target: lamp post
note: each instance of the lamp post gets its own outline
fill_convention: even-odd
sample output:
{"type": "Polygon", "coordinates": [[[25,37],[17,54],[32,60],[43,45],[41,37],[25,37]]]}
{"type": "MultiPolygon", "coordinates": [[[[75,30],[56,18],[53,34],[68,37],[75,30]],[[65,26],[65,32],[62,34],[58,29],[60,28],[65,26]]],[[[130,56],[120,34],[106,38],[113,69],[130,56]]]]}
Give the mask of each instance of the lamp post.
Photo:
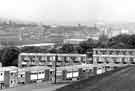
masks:
{"type": "Polygon", "coordinates": [[[56,52],[55,61],[54,68],[55,72],[54,77],[54,84],[58,83],[57,82],[56,79],[57,81],[57,64],[58,56],[56,52]]]}

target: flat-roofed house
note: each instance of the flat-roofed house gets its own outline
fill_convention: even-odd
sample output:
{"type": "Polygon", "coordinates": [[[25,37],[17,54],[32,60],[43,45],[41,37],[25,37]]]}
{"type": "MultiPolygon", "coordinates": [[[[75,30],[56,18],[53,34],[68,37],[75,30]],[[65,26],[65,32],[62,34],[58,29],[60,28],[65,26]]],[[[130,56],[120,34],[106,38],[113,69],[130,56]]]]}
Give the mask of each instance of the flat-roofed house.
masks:
{"type": "Polygon", "coordinates": [[[25,68],[18,68],[18,84],[27,84],[25,83],[29,82],[29,69],[25,68]]]}
{"type": "MultiPolygon", "coordinates": [[[[93,68],[95,66],[91,64],[86,64],[84,65],[73,65],[61,67],[57,67],[56,76],[56,80],[59,81],[71,81],[76,80],[74,81],[78,80],[81,80],[89,78],[88,77],[96,75],[93,68]]],[[[50,76],[52,79],[50,80],[54,81],[55,77],[54,75],[55,75],[54,72],[56,70],[52,70],[53,72],[52,71],[53,74],[50,74],[50,76]]]]}
{"type": "Polygon", "coordinates": [[[26,83],[27,84],[28,83],[42,81],[40,82],[44,81],[48,81],[49,79],[49,74],[50,68],[46,66],[32,66],[34,67],[30,67],[20,68],[18,74],[18,82],[21,83],[26,83]]]}
{"type": "Polygon", "coordinates": [[[9,87],[16,87],[18,82],[17,75],[17,67],[10,66],[12,67],[1,67],[0,70],[0,85],[1,89],[9,87]]]}
{"type": "Polygon", "coordinates": [[[53,67],[55,63],[56,59],[57,56],[57,65],[56,63],[57,67],[59,67],[69,65],[73,65],[77,64],[77,65],[81,64],[86,63],[86,54],[61,54],[45,53],[20,53],[19,56],[18,65],[19,67],[23,67],[38,66],[48,66],[53,67]]]}
{"type": "Polygon", "coordinates": [[[74,66],[66,66],[62,67],[57,67],[56,76],[56,79],[55,77],[55,69],[51,70],[51,73],[50,76],[53,83],[55,79],[58,81],[56,82],[62,81],[73,80],[74,79],[78,80],[79,78],[79,68],[78,68],[74,66]]]}
{"type": "Polygon", "coordinates": [[[118,65],[116,66],[120,65],[118,66],[130,65],[135,64],[135,58],[134,53],[135,55],[135,49],[93,49],[93,63],[96,64],[113,65],[111,66],[116,65],[114,66],[118,65]]]}

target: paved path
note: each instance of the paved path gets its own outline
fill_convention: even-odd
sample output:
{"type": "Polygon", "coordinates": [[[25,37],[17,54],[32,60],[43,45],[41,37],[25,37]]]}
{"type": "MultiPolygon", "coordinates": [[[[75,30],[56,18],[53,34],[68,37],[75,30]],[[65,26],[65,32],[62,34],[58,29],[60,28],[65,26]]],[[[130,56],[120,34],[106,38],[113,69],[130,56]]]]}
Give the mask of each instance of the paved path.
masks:
{"type": "Polygon", "coordinates": [[[25,86],[20,86],[13,88],[12,88],[1,90],[0,91],[52,91],[56,90],[56,89],[64,86],[68,84],[58,84],[54,85],[56,84],[52,84],[44,82],[45,83],[40,83],[36,84],[38,83],[23,85],[25,86]]]}

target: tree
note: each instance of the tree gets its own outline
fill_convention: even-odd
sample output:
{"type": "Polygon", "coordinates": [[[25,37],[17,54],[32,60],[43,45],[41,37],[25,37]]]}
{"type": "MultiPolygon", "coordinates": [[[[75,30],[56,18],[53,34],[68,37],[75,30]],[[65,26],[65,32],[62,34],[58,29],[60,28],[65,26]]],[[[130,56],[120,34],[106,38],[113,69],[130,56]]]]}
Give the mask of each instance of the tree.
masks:
{"type": "Polygon", "coordinates": [[[34,53],[38,52],[42,52],[41,51],[40,47],[28,46],[30,47],[23,47],[21,50],[21,52],[32,53],[36,52],[34,53]]]}
{"type": "Polygon", "coordinates": [[[135,34],[133,35],[131,35],[127,42],[128,44],[129,46],[130,44],[130,48],[135,48],[135,34]]]}
{"type": "Polygon", "coordinates": [[[18,58],[19,52],[20,54],[20,49],[19,49],[15,47],[7,47],[9,48],[4,48],[2,51],[1,56],[0,60],[1,58],[1,62],[3,66],[17,66],[18,64],[17,60],[18,58]]]}
{"type": "Polygon", "coordinates": [[[48,51],[51,53],[57,53],[57,49],[55,48],[53,48],[48,51]]]}
{"type": "Polygon", "coordinates": [[[108,43],[109,39],[107,35],[103,34],[99,36],[99,39],[96,47],[101,48],[108,48],[108,43]]]}
{"type": "Polygon", "coordinates": [[[76,53],[77,52],[73,44],[64,44],[62,47],[62,49],[61,47],[59,51],[63,53],[76,53]]]}
{"type": "Polygon", "coordinates": [[[131,37],[131,36],[126,34],[122,34],[111,38],[110,40],[109,38],[108,44],[109,48],[117,48],[117,47],[122,49],[123,48],[128,48],[126,49],[131,48],[131,43],[132,45],[131,40],[129,43],[129,41],[131,37]]]}
{"type": "Polygon", "coordinates": [[[97,41],[96,41],[92,39],[88,39],[88,40],[80,43],[79,46],[80,47],[79,50],[81,53],[85,53],[91,50],[97,46],[97,41]]]}
{"type": "Polygon", "coordinates": [[[127,45],[121,42],[118,43],[113,45],[112,44],[111,48],[118,49],[127,49],[129,47],[127,45]]]}

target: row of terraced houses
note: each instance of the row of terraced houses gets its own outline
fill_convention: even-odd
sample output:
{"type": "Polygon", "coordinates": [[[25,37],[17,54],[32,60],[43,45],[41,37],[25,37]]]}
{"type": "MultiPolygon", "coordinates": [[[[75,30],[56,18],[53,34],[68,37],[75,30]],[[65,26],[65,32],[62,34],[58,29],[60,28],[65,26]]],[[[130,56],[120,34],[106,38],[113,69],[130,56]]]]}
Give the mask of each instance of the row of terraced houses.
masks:
{"type": "Polygon", "coordinates": [[[54,82],[55,78],[58,81],[73,81],[86,79],[91,76],[93,76],[104,73],[104,72],[113,70],[116,68],[125,66],[130,65],[134,65],[135,63],[135,50],[133,49],[93,49],[93,51],[92,62],[88,62],[90,61],[86,54],[63,54],[55,53],[57,54],[47,53],[20,53],[18,59],[18,67],[1,67],[0,70],[0,87],[1,89],[4,88],[20,86],[20,84],[25,84],[39,82],[44,82],[42,81],[50,82],[54,82]]]}

